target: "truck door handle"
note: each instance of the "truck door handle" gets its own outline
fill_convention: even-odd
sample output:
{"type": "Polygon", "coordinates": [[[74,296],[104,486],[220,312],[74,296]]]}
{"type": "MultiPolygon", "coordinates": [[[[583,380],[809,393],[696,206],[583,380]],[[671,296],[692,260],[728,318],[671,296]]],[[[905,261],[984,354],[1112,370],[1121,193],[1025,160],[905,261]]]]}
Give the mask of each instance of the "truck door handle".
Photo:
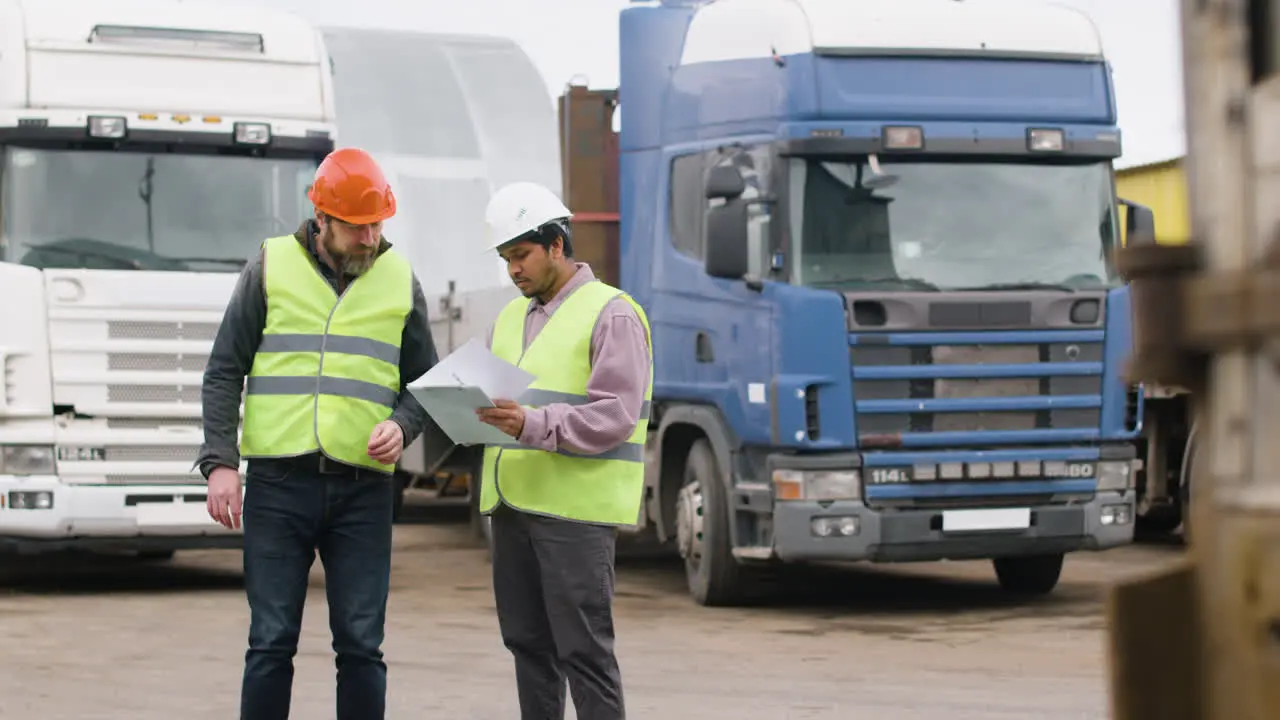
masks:
{"type": "Polygon", "coordinates": [[[696,336],[695,351],[695,356],[698,363],[709,363],[714,362],[714,353],[709,335],[703,331],[699,331],[696,336]]]}

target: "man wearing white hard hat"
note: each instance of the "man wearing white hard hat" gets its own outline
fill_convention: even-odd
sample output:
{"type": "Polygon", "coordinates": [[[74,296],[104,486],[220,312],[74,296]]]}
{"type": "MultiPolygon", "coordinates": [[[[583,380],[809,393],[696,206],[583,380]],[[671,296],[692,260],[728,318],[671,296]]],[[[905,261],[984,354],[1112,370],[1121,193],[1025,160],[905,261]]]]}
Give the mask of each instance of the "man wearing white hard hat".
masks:
{"type": "Polygon", "coordinates": [[[499,400],[496,407],[477,411],[481,420],[512,436],[510,443],[485,447],[479,510],[491,518],[493,583],[502,638],[514,657],[521,716],[524,720],[564,718],[566,679],[580,720],[621,720],[625,715],[621,677],[615,654],[612,609],[617,528],[638,522],[644,487],[644,447],[651,399],[652,365],[649,326],[643,310],[625,293],[596,279],[589,265],[574,261],[569,211],[550,189],[531,183],[514,183],[495,192],[485,213],[489,232],[486,251],[495,251],[506,261],[509,275],[523,294],[503,308],[490,332],[489,345],[493,354],[519,366],[538,378],[517,401],[499,400]]]}

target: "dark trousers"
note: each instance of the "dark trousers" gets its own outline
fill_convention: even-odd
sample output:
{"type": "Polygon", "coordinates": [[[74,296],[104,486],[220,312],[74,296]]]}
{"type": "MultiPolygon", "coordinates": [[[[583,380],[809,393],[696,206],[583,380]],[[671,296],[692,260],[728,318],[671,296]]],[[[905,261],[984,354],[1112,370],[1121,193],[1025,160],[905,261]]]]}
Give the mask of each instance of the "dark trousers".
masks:
{"type": "Polygon", "coordinates": [[[245,584],[250,612],[249,646],[245,659],[241,699],[241,720],[284,720],[289,717],[294,666],[309,575],[317,550],[324,569],[329,618],[337,670],[337,719],[342,720],[380,720],[385,716],[386,670],[381,650],[389,585],[394,489],[390,476],[327,463],[323,466],[314,455],[300,460],[251,460],[246,480],[243,514],[245,584]]]}
{"type": "Polygon", "coordinates": [[[492,515],[492,570],[497,611],[502,639],[515,658],[516,681],[522,720],[564,720],[566,678],[579,720],[622,720],[625,716],[621,676],[614,650],[614,628],[612,614],[616,529],[525,514],[501,504],[492,515]]]}

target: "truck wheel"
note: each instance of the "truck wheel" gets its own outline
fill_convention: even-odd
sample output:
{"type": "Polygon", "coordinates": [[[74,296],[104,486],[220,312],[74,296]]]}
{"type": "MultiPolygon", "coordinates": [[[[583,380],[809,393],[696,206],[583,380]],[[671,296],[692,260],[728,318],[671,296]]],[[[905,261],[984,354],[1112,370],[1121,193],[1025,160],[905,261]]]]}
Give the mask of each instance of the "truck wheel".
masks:
{"type": "Polygon", "coordinates": [[[1009,593],[1020,595],[1044,595],[1053,591],[1059,580],[1065,556],[1060,553],[1051,555],[997,558],[993,562],[998,581],[1002,588],[1009,593]]]}
{"type": "Polygon", "coordinates": [[[710,443],[704,438],[693,443],[686,461],[683,486],[677,499],[677,545],[685,565],[688,588],[694,600],[702,606],[728,606],[740,603],[749,584],[746,569],[739,565],[732,554],[729,525],[730,512],[724,480],[710,443]]]}
{"type": "Polygon", "coordinates": [[[1177,508],[1171,507],[1160,507],[1151,511],[1145,516],[1137,518],[1136,532],[1142,537],[1156,538],[1168,535],[1176,530],[1183,522],[1183,518],[1177,508]]]}

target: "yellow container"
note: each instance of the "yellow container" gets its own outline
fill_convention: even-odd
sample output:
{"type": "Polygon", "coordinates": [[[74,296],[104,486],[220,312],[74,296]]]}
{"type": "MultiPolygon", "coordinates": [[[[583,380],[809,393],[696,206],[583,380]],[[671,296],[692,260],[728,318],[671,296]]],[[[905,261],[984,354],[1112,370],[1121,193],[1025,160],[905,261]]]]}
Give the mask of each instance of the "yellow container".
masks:
{"type": "MultiPolygon", "coordinates": [[[[1117,196],[1151,208],[1155,218],[1157,242],[1161,244],[1178,245],[1187,243],[1190,238],[1190,224],[1185,169],[1182,157],[1160,162],[1126,168],[1116,172],[1117,196]]],[[[1121,227],[1124,227],[1126,209],[1121,207],[1121,227]]]]}

